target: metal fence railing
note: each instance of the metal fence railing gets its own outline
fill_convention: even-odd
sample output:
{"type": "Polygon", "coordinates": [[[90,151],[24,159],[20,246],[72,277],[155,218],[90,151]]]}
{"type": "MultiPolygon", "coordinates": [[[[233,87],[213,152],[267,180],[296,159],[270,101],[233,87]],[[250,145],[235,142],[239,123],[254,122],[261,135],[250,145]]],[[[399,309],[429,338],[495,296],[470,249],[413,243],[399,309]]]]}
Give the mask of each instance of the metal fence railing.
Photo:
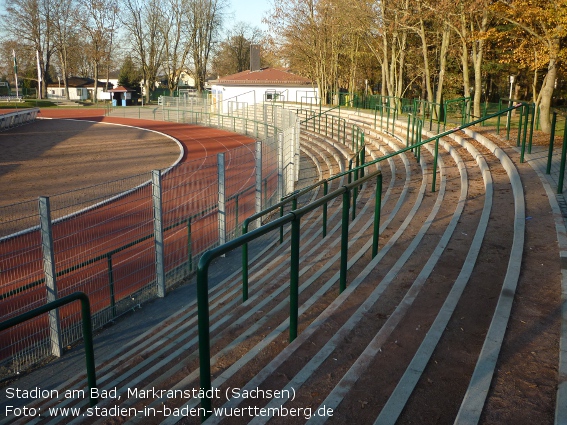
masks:
{"type": "MultiPolygon", "coordinates": [[[[295,209],[297,194],[286,199],[280,204],[293,203],[292,211],[233,240],[210,250],[203,254],[197,267],[197,290],[200,386],[204,395],[201,399],[202,422],[211,414],[212,404],[211,354],[211,344],[209,316],[209,297],[208,278],[209,268],[213,260],[242,246],[242,284],[243,302],[248,298],[248,254],[247,245],[262,236],[280,229],[285,225],[291,224],[290,239],[289,290],[289,341],[292,342],[298,335],[299,306],[298,293],[300,273],[300,250],[301,230],[300,223],[303,216],[316,209],[323,208],[334,198],[342,197],[342,211],[340,244],[339,281],[339,293],[344,291],[348,285],[347,268],[350,210],[352,201],[352,209],[356,206],[355,192],[362,183],[376,178],[376,186],[374,194],[374,208],[372,246],[372,257],[377,255],[379,234],[382,188],[381,171],[368,171],[365,176],[361,178],[362,170],[404,152],[412,151],[418,156],[421,146],[429,143],[434,144],[431,192],[435,192],[440,139],[469,127],[480,124],[484,120],[505,116],[513,110],[517,110],[522,114],[528,115],[530,111],[529,105],[524,103],[505,109],[487,117],[464,124],[423,140],[421,133],[414,131],[412,140],[408,139],[406,147],[363,164],[358,167],[331,177],[327,182],[340,176],[354,174],[354,180],[300,208],[295,209]]],[[[247,231],[247,226],[262,215],[280,206],[276,205],[245,220],[243,230],[247,231]]],[[[520,132],[525,145],[527,128],[519,126],[520,132]]],[[[424,125],[420,118],[416,118],[416,126],[420,132],[424,125]]],[[[326,183],[322,181],[315,184],[305,190],[326,183]]],[[[322,226],[326,225],[325,215],[323,214],[322,226]]],[[[402,121],[398,121],[395,125],[399,127],[402,121]]]]}
{"type": "MultiPolygon", "coordinates": [[[[153,297],[164,296],[167,289],[194,272],[195,266],[203,252],[238,236],[244,218],[278,201],[284,195],[293,191],[297,173],[298,155],[298,121],[292,112],[281,108],[266,108],[266,114],[256,114],[263,120],[257,121],[200,111],[166,109],[169,101],[165,99],[164,106],[157,108],[157,118],[176,119],[219,127],[254,136],[258,141],[220,154],[181,163],[170,169],[149,173],[60,194],[34,201],[0,207],[0,323],[76,291],[87,293],[91,303],[93,327],[97,328],[153,297]]],[[[0,332],[0,361],[14,373],[46,357],[61,354],[62,348],[81,338],[80,310],[70,304],[59,309],[55,323],[50,315],[44,314],[0,332]]],[[[142,113],[132,108],[131,113],[142,113]]]]}
{"type": "Polygon", "coordinates": [[[3,114],[0,114],[0,131],[6,130],[15,127],[29,123],[35,120],[39,112],[39,108],[29,108],[3,114]]]}

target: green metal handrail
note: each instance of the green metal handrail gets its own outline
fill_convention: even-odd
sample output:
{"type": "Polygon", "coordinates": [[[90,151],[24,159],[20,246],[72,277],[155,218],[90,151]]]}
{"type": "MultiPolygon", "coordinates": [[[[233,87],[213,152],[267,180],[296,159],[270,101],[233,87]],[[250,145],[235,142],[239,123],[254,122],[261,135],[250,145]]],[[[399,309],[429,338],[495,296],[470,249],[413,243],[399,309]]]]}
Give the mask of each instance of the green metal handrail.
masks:
{"type": "MultiPolygon", "coordinates": [[[[0,332],[8,329],[29,320],[53,310],[78,300],[81,300],[81,310],[83,330],[83,338],[84,342],[87,376],[88,385],[89,389],[97,388],[92,329],[90,303],[88,296],[82,292],[75,292],[75,293],[62,297],[32,310],[0,323],[0,332]]],[[[89,390],[89,398],[91,407],[97,404],[98,399],[92,397],[93,393],[89,390]]]]}
{"type": "MultiPolygon", "coordinates": [[[[341,292],[346,288],[346,282],[350,196],[352,191],[370,178],[377,176],[377,185],[374,217],[373,256],[376,255],[378,246],[377,241],[379,229],[379,219],[381,204],[380,200],[381,196],[382,176],[379,170],[346,185],[299,209],[294,210],[227,243],[204,253],[199,262],[197,270],[197,291],[199,335],[200,387],[210,394],[211,384],[208,281],[208,272],[211,262],[215,259],[268,233],[281,228],[285,225],[291,223],[290,307],[290,341],[294,340],[297,335],[298,303],[300,220],[303,215],[321,206],[325,206],[329,201],[343,195],[341,239],[341,251],[339,288],[341,292]]],[[[334,176],[333,179],[365,168],[404,152],[419,148],[427,143],[435,141],[432,192],[435,192],[439,142],[440,138],[464,129],[518,108],[527,109],[529,114],[529,108],[527,104],[521,104],[446,131],[435,136],[403,148],[396,152],[386,155],[334,176]]],[[[201,406],[205,412],[203,420],[207,418],[212,407],[211,398],[206,397],[201,400],[201,406]]],[[[247,258],[242,264],[243,270],[248,268],[247,258]]],[[[329,179],[315,185],[328,183],[329,179]]],[[[255,214],[250,221],[260,216],[255,214]]],[[[295,195],[289,197],[293,200],[295,195]]]]}
{"type": "MultiPolygon", "coordinates": [[[[215,259],[225,254],[283,226],[291,223],[291,244],[290,293],[290,342],[296,338],[298,323],[299,253],[300,235],[300,220],[306,214],[342,195],[343,196],[342,219],[340,272],[339,287],[340,293],[346,289],[346,282],[348,251],[348,233],[350,198],[351,191],[356,187],[375,177],[377,178],[377,185],[382,186],[382,176],[380,171],[375,171],[356,181],[342,187],[305,206],[276,219],[218,247],[212,249],[204,253],[199,262],[197,270],[197,291],[200,371],[200,386],[209,394],[211,387],[209,313],[208,280],[208,272],[211,262],[215,259]]],[[[210,416],[211,404],[211,398],[206,397],[201,400],[201,406],[206,413],[202,420],[210,416]]],[[[379,223],[380,202],[376,202],[374,224],[379,223]]],[[[377,244],[379,228],[374,227],[373,244],[377,244]]],[[[375,192],[381,194],[381,190],[375,192]]]]}
{"type": "MultiPolygon", "coordinates": [[[[321,129],[322,117],[325,116],[325,121],[324,125],[325,131],[325,135],[328,136],[328,117],[331,117],[331,138],[334,138],[334,118],[338,119],[337,140],[341,143],[341,123],[342,123],[343,145],[346,145],[346,133],[347,123],[346,119],[340,117],[340,107],[340,105],[314,115],[300,122],[300,124],[308,128],[307,126],[309,121],[313,120],[313,131],[315,131],[315,119],[319,117],[319,125],[318,132],[321,133],[321,129]],[[339,115],[338,117],[330,113],[330,112],[336,109],[339,109],[339,115]]],[[[364,131],[357,125],[353,123],[351,131],[351,150],[355,151],[361,148],[364,143],[364,131]]],[[[299,115],[304,111],[306,116],[308,112],[314,113],[310,110],[303,110],[299,109],[295,111],[299,115]]]]}
{"type": "Polygon", "coordinates": [[[550,134],[548,155],[546,171],[546,174],[550,174],[551,170],[554,146],[554,141],[557,129],[557,116],[559,115],[564,118],[564,122],[562,146],[560,158],[559,176],[558,177],[556,192],[558,194],[562,194],[565,175],[565,169],[567,161],[567,114],[563,111],[555,109],[552,113],[551,131],[550,134]]]}

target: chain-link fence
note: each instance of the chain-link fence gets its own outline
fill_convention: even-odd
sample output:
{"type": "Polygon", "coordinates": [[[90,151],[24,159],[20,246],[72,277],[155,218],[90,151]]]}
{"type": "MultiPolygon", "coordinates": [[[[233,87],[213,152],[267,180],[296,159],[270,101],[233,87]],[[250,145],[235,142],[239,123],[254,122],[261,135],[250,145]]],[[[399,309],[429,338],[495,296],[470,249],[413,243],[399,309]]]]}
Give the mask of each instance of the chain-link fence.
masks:
{"type": "MultiPolygon", "coordinates": [[[[214,114],[204,99],[162,98],[162,106],[144,110],[159,119],[205,125],[250,135],[259,141],[220,154],[182,163],[164,172],[156,171],[78,190],[66,192],[36,201],[0,207],[0,322],[73,292],[84,291],[90,298],[94,326],[99,327],[150,298],[165,295],[167,289],[191,275],[202,253],[237,236],[244,218],[278,201],[283,195],[292,191],[298,175],[299,143],[299,122],[292,112],[269,105],[247,110],[235,108],[232,115],[214,114]],[[259,120],[248,119],[255,115],[259,120]]],[[[0,362],[8,368],[5,374],[14,373],[48,356],[59,356],[66,346],[81,338],[81,317],[78,307],[71,304],[0,334],[0,362]]],[[[143,114],[140,108],[126,108],[130,114],[143,114]]]]}

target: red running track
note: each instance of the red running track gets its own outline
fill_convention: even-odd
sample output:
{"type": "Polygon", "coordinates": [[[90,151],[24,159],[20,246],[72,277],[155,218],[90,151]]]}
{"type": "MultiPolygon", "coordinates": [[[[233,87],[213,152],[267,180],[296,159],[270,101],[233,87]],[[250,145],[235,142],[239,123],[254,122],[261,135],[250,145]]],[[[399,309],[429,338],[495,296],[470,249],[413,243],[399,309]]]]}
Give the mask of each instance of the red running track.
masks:
{"type": "MultiPolygon", "coordinates": [[[[254,139],[221,130],[184,124],[103,116],[104,110],[47,110],[41,112],[40,117],[84,119],[100,122],[130,125],[161,132],[175,138],[183,145],[184,153],[181,163],[163,177],[164,228],[217,203],[217,186],[216,154],[241,147],[237,158],[231,152],[227,156],[227,197],[254,184],[254,139]]],[[[53,225],[56,271],[61,271],[131,243],[153,232],[151,194],[151,186],[145,185],[126,196],[53,225]]],[[[111,299],[109,268],[112,268],[113,291],[116,302],[133,294],[153,281],[155,277],[155,254],[153,237],[115,254],[59,277],[57,281],[59,297],[81,290],[90,296],[92,313],[107,309],[111,299]]],[[[0,242],[0,294],[6,294],[43,277],[39,231],[34,231],[25,235],[0,242]],[[15,252],[22,253],[17,265],[9,257],[15,252]]],[[[0,336],[0,361],[45,339],[48,335],[46,315],[4,332],[0,336]]],[[[5,320],[46,302],[46,289],[44,283],[0,300],[0,320],[5,320]]],[[[179,226],[165,233],[166,272],[187,262],[188,254],[186,226],[179,226]]],[[[218,233],[217,210],[212,211],[192,224],[192,252],[201,252],[218,233]]],[[[61,327],[66,328],[80,321],[79,305],[70,305],[60,309],[61,327]]],[[[241,200],[240,218],[253,213],[254,193],[250,190],[241,200]],[[243,210],[243,204],[249,205],[248,210],[243,210]]],[[[235,219],[232,209],[227,220],[235,219]]]]}

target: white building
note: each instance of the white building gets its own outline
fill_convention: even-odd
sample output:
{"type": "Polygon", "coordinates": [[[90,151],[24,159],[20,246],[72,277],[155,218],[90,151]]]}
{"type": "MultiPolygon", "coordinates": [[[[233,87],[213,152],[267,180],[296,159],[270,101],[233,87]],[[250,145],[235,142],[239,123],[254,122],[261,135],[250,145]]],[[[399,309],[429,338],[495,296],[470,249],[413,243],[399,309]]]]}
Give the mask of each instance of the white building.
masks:
{"type": "MultiPolygon", "coordinates": [[[[89,99],[93,99],[94,84],[94,80],[89,78],[73,77],[68,78],[69,99],[73,101],[83,101],[89,99]]],[[[47,90],[47,95],[48,99],[61,100],[66,100],[64,85],[60,82],[48,85],[47,90]]],[[[106,82],[97,81],[97,96],[98,100],[106,100],[110,99],[110,94],[105,91],[106,86],[106,82]]],[[[109,89],[114,86],[110,83],[108,86],[109,89]]]]}
{"type": "Polygon", "coordinates": [[[295,102],[303,104],[316,104],[318,96],[318,87],[308,79],[294,74],[285,69],[265,67],[254,71],[245,71],[217,79],[210,82],[213,101],[219,105],[220,112],[228,112],[231,102],[238,109],[245,105],[251,105],[268,101],[276,101],[295,102]]]}

